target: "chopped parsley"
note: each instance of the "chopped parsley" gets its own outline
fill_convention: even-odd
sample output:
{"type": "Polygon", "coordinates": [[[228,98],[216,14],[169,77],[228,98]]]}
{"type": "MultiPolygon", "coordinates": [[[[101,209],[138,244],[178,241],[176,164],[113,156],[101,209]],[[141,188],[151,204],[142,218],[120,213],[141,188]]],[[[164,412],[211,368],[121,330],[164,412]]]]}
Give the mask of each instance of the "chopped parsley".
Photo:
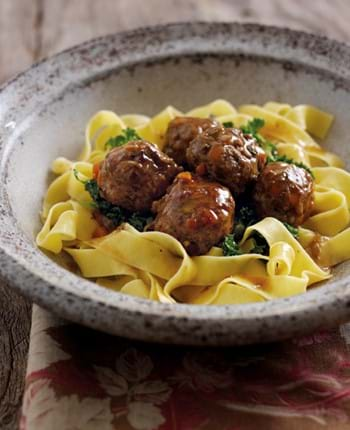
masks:
{"type": "Polygon", "coordinates": [[[127,143],[131,141],[139,140],[141,139],[139,135],[137,134],[136,130],[128,127],[125,129],[123,129],[120,135],[113,137],[108,140],[105,145],[105,149],[111,149],[122,146],[127,143]]]}
{"type": "Polygon", "coordinates": [[[228,122],[224,122],[222,123],[223,127],[228,128],[232,128],[234,127],[234,123],[231,121],[226,121],[228,122]]]}
{"type": "Polygon", "coordinates": [[[252,208],[248,206],[242,206],[238,211],[235,218],[234,229],[233,235],[234,234],[235,241],[240,241],[242,238],[247,227],[251,225],[256,223],[258,219],[253,208],[252,208]]]}
{"type": "Polygon", "coordinates": [[[269,251],[269,246],[267,242],[264,237],[257,232],[254,232],[251,238],[253,241],[253,246],[248,252],[244,252],[236,241],[233,233],[226,236],[223,241],[221,246],[223,251],[223,256],[238,256],[244,254],[255,254],[268,255],[269,251]]]}
{"type": "Polygon", "coordinates": [[[238,244],[236,242],[233,234],[230,234],[226,236],[225,237],[222,244],[222,248],[224,256],[234,256],[241,255],[243,252],[240,248],[238,244]]]}
{"type": "Polygon", "coordinates": [[[100,197],[99,190],[99,188],[96,180],[90,180],[84,181],[84,182],[79,179],[77,175],[78,171],[74,169],[74,174],[76,178],[77,179],[84,184],[85,189],[90,195],[94,202],[97,202],[100,197]]]}
{"type": "Polygon", "coordinates": [[[151,214],[149,213],[131,212],[109,202],[102,197],[96,180],[95,179],[85,180],[85,181],[79,178],[79,172],[74,168],[74,175],[77,180],[83,184],[85,189],[90,195],[93,201],[92,205],[103,215],[113,222],[113,225],[116,227],[122,223],[127,222],[139,231],[143,231],[147,224],[151,222],[153,218],[151,214]]]}
{"type": "Polygon", "coordinates": [[[253,246],[248,252],[244,252],[240,247],[238,243],[240,242],[247,228],[252,225],[258,222],[259,218],[252,206],[242,205],[238,210],[235,219],[234,228],[233,232],[225,237],[221,245],[224,256],[232,256],[246,254],[244,253],[255,254],[268,255],[269,251],[269,245],[263,236],[257,232],[253,232],[250,238],[253,242],[253,246]]]}
{"type": "Polygon", "coordinates": [[[253,136],[256,140],[260,146],[265,152],[268,158],[272,158],[278,156],[277,146],[270,142],[266,139],[260,134],[258,133],[261,128],[265,125],[265,120],[258,118],[254,118],[253,120],[249,121],[246,125],[241,127],[242,132],[245,134],[249,134],[253,136]]]}
{"type": "MultiPolygon", "coordinates": [[[[238,243],[240,242],[247,228],[252,225],[258,222],[259,218],[253,208],[249,206],[241,206],[236,214],[233,233],[226,236],[223,241],[221,246],[223,251],[224,256],[230,256],[241,255],[245,253],[267,255],[269,254],[269,246],[265,238],[259,233],[255,231],[250,237],[253,241],[253,247],[247,252],[245,252],[240,248],[238,243]]],[[[298,238],[299,229],[285,222],[283,224],[296,240],[298,238]]]]}
{"type": "Polygon", "coordinates": [[[127,220],[127,222],[131,225],[137,230],[141,232],[144,231],[145,227],[153,220],[153,218],[151,214],[142,214],[138,212],[135,212],[131,214],[127,220]]]}
{"type": "Polygon", "coordinates": [[[293,237],[297,239],[299,234],[299,232],[298,228],[295,227],[291,225],[286,222],[283,222],[283,223],[287,230],[291,233],[293,237]]]}
{"type": "Polygon", "coordinates": [[[244,134],[249,134],[253,136],[257,141],[258,143],[262,143],[266,140],[259,134],[259,130],[265,125],[265,121],[263,119],[259,118],[254,118],[248,122],[245,126],[241,126],[241,129],[244,134]]]}
{"type": "Polygon", "coordinates": [[[269,163],[269,160],[274,160],[277,156],[278,158],[278,151],[276,145],[270,142],[265,140],[262,144],[261,142],[260,145],[265,152],[267,156],[267,160],[269,163]]]}
{"type": "Polygon", "coordinates": [[[260,233],[256,232],[254,232],[253,236],[251,236],[254,242],[254,246],[249,252],[249,253],[254,254],[268,255],[269,253],[269,246],[266,240],[260,233]]]}
{"type": "Polygon", "coordinates": [[[275,145],[267,140],[259,134],[259,130],[265,125],[265,120],[258,118],[254,118],[245,125],[240,128],[244,134],[249,134],[253,136],[265,152],[267,156],[267,163],[278,162],[282,162],[294,165],[305,170],[314,178],[314,175],[311,169],[306,165],[304,163],[298,162],[290,158],[285,155],[279,155],[276,145],[275,145]]]}

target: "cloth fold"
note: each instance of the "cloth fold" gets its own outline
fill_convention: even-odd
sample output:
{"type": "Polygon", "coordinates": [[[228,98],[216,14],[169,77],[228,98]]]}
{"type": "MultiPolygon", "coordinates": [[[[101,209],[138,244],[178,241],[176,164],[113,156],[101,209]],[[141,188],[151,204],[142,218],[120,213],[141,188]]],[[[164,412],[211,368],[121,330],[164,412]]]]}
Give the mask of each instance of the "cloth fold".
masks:
{"type": "Polygon", "coordinates": [[[341,430],[350,429],[350,323],[337,329],[279,343],[235,348],[195,348],[154,345],[118,338],[58,319],[39,307],[34,306],[26,382],[20,425],[21,430],[199,430],[305,429],[309,430],[327,428],[341,430]]]}

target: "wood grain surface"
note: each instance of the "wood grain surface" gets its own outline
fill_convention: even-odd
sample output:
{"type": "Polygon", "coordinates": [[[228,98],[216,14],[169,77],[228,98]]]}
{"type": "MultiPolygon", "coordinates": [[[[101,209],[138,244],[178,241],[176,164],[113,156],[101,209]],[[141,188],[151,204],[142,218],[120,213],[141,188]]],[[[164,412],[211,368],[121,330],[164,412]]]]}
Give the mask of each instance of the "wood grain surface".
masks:
{"type": "MultiPolygon", "coordinates": [[[[257,22],[300,29],[324,35],[344,41],[350,42],[350,0],[316,0],[312,1],[298,0],[114,0],[0,0],[0,83],[42,58],[90,38],[141,26],[172,22],[197,20],[212,21],[234,21],[257,22]]],[[[5,283],[0,281],[0,430],[11,430],[18,427],[18,412],[20,407],[29,338],[30,318],[30,304],[7,287],[5,283]]]]}

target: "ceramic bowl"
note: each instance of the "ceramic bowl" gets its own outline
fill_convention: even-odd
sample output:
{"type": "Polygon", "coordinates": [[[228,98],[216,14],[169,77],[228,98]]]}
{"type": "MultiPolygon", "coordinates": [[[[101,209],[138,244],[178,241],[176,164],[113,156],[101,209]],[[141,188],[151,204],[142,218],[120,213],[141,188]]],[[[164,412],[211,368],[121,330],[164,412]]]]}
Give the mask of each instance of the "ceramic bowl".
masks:
{"type": "Polygon", "coordinates": [[[57,156],[76,157],[82,146],[85,126],[90,116],[100,109],[110,109],[120,113],[136,112],[153,115],[170,103],[183,111],[218,98],[224,98],[236,105],[247,103],[263,103],[269,100],[283,101],[291,104],[310,103],[334,114],[336,121],[325,146],[343,157],[350,168],[349,121],[350,91],[350,47],[325,38],[299,32],[257,25],[205,23],[193,23],[154,27],[108,36],[82,44],[34,66],[2,87],[0,99],[0,271],[13,287],[40,305],[63,317],[117,335],[154,342],[200,345],[228,345],[270,341],[294,336],[339,324],[350,318],[350,264],[344,263],[337,267],[331,280],[303,295],[264,303],[220,306],[203,306],[163,304],[132,297],[104,289],[65,270],[37,248],[33,239],[40,226],[39,215],[42,199],[51,179],[49,172],[50,164],[57,156]]]}

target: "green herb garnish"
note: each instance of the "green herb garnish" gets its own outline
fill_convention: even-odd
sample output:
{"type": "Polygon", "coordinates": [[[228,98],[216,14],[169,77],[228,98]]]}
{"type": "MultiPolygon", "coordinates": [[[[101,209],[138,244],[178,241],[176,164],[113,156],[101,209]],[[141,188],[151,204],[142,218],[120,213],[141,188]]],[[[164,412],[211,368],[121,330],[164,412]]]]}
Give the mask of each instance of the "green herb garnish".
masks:
{"type": "Polygon", "coordinates": [[[284,225],[287,229],[293,236],[293,237],[297,239],[298,238],[299,232],[298,228],[295,227],[291,225],[286,222],[283,222],[284,225]]]}
{"type": "Polygon", "coordinates": [[[150,214],[146,214],[146,215],[135,212],[128,218],[127,222],[140,232],[144,231],[145,227],[153,220],[153,218],[150,214]]]}
{"type": "Polygon", "coordinates": [[[253,208],[249,206],[242,206],[237,212],[236,214],[234,226],[234,237],[236,241],[240,241],[242,238],[247,227],[254,224],[258,221],[258,218],[253,208]]]}
{"type": "Polygon", "coordinates": [[[264,151],[266,153],[268,161],[270,158],[271,160],[278,156],[278,151],[276,145],[270,142],[265,140],[264,142],[260,142],[260,145],[261,147],[264,151]]]}
{"type": "Polygon", "coordinates": [[[228,128],[232,128],[234,127],[234,123],[231,121],[226,121],[228,122],[224,122],[222,123],[223,127],[228,128]]]}
{"type": "Polygon", "coordinates": [[[252,238],[254,242],[254,246],[249,252],[249,253],[254,254],[268,255],[269,251],[269,246],[266,240],[260,233],[256,232],[254,232],[253,236],[250,238],[252,238]]]}
{"type": "Polygon", "coordinates": [[[131,141],[139,140],[141,139],[139,135],[137,134],[136,130],[128,127],[125,129],[123,129],[120,135],[113,137],[108,140],[105,145],[105,149],[111,149],[122,146],[127,143],[131,141]]]}
{"type": "Polygon", "coordinates": [[[225,237],[222,244],[222,248],[224,256],[234,256],[241,255],[242,251],[239,246],[236,242],[233,234],[230,234],[226,236],[225,237]]]}
{"type": "Polygon", "coordinates": [[[251,134],[257,141],[265,152],[267,156],[267,163],[276,162],[284,162],[289,164],[293,164],[305,170],[314,178],[314,175],[311,169],[306,165],[304,163],[298,162],[284,155],[279,155],[276,145],[270,142],[258,133],[261,128],[265,125],[265,120],[258,118],[254,118],[253,120],[249,121],[246,125],[241,127],[241,130],[246,134],[251,134]]]}
{"type": "Polygon", "coordinates": [[[245,252],[240,248],[239,243],[248,227],[258,222],[259,218],[252,206],[241,206],[236,215],[235,219],[234,230],[232,234],[227,235],[222,243],[223,254],[226,256],[231,256],[252,253],[257,254],[268,255],[269,251],[269,246],[264,237],[257,232],[254,232],[250,237],[253,241],[253,246],[251,250],[247,252],[245,252]]]}
{"type": "Polygon", "coordinates": [[[257,142],[261,143],[265,141],[265,139],[258,133],[261,128],[264,127],[265,123],[264,119],[258,118],[254,118],[245,125],[240,127],[243,133],[252,135],[257,141],[257,142]]]}
{"type": "Polygon", "coordinates": [[[85,189],[90,195],[94,202],[96,202],[99,200],[100,196],[99,192],[99,188],[96,180],[92,179],[87,181],[84,184],[85,189]]]}
{"type": "Polygon", "coordinates": [[[230,234],[225,237],[222,243],[222,248],[224,256],[236,256],[244,254],[255,254],[268,255],[269,251],[269,246],[267,242],[264,237],[257,232],[255,232],[252,237],[254,245],[249,252],[244,252],[236,241],[233,234],[230,234]]]}

